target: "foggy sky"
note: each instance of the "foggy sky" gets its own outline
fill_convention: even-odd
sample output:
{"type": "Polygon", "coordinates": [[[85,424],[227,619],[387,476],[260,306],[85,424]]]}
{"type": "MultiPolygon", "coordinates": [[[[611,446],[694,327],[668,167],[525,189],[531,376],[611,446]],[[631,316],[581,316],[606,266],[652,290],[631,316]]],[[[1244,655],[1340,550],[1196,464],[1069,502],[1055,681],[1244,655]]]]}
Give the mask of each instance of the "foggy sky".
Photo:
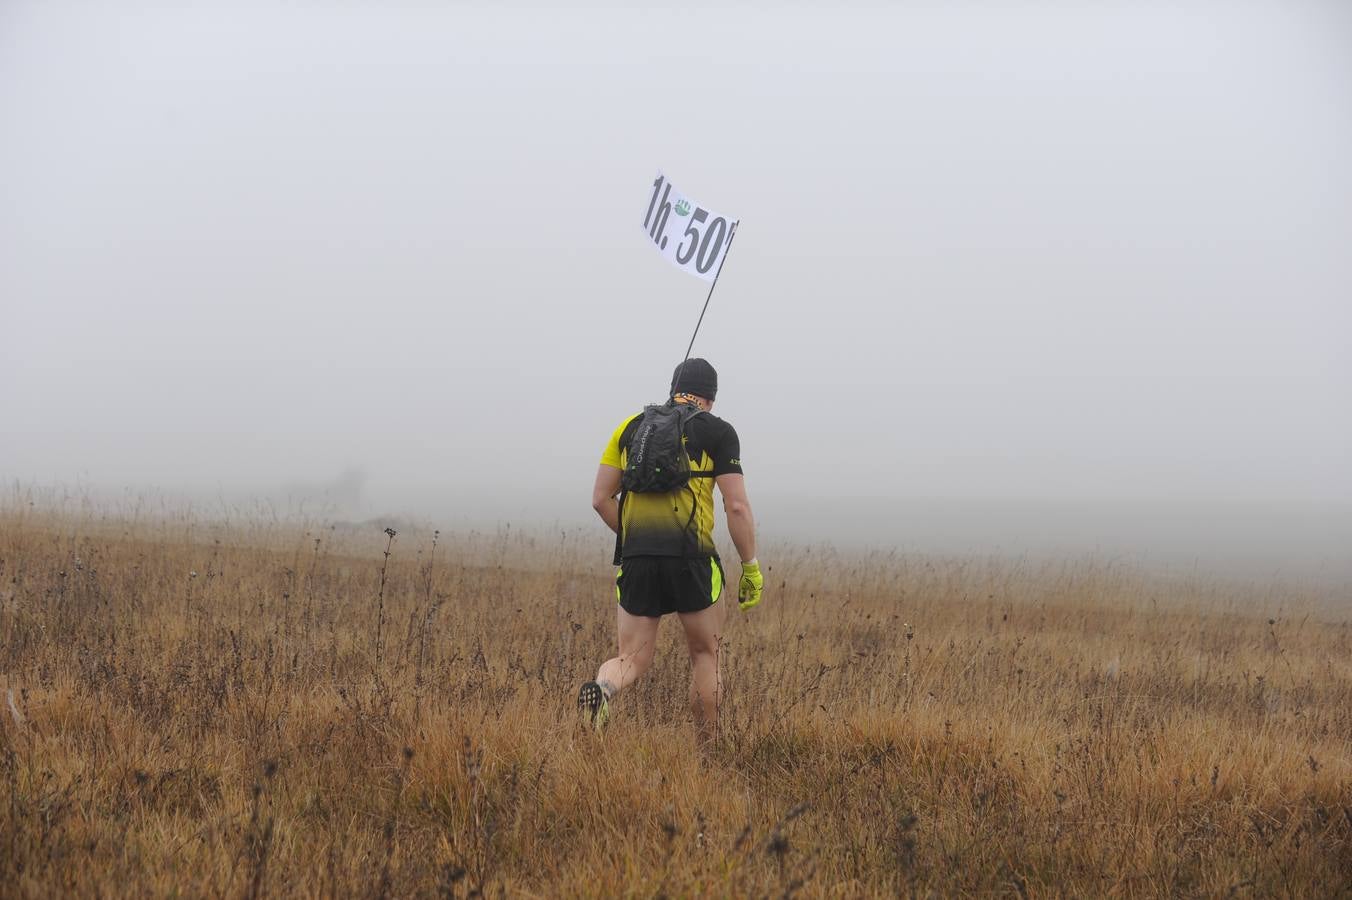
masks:
{"type": "Polygon", "coordinates": [[[364,514],[397,511],[449,520],[590,522],[589,489],[604,440],[623,417],[662,397],[704,300],[704,284],[663,263],[638,230],[659,168],[685,193],[743,220],[695,349],[721,372],[717,412],[739,428],[751,496],[766,533],[810,540],[1018,548],[1032,543],[1162,553],[1266,551],[1272,565],[1346,559],[1352,536],[1352,9],[1340,2],[907,4],[533,8],[521,5],[308,3],[97,4],[4,0],[0,15],[0,479],[193,492],[278,495],[338,480],[364,514]]]}

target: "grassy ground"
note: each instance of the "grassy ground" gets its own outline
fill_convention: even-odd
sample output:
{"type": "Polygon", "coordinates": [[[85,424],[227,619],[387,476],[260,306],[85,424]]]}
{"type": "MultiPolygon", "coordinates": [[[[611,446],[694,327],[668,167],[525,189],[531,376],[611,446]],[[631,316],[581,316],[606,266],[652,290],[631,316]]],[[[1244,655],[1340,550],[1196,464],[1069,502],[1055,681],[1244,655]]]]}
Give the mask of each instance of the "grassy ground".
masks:
{"type": "Polygon", "coordinates": [[[432,537],[431,532],[309,529],[256,520],[221,526],[184,519],[152,522],[12,508],[0,515],[0,732],[0,895],[757,896],[1331,896],[1352,894],[1352,624],[1336,611],[1349,596],[1149,578],[1110,566],[839,556],[820,550],[763,554],[772,565],[763,607],[727,621],[721,740],[707,756],[696,752],[686,702],[688,672],[675,622],[666,623],[655,669],[616,705],[612,729],[600,738],[575,726],[575,689],[614,648],[607,543],[597,535],[432,537]]]}

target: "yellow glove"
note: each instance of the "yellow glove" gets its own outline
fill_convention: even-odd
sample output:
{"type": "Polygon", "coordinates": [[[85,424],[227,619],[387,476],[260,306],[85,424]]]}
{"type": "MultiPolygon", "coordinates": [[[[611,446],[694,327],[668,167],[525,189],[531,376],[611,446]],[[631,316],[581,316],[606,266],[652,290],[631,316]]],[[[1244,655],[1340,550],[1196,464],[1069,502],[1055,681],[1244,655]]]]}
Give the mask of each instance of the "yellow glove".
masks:
{"type": "Polygon", "coordinates": [[[742,573],[738,590],[739,608],[744,612],[756,606],[761,600],[764,580],[757,559],[742,564],[742,573]]]}

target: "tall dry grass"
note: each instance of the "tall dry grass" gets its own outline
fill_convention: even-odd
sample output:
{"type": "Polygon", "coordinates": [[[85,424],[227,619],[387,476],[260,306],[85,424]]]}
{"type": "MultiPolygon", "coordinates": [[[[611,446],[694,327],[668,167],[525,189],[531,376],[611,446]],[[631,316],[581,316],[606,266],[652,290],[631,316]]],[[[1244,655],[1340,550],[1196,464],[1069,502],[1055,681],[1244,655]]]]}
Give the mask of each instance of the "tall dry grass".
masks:
{"type": "Polygon", "coordinates": [[[613,597],[603,535],[436,535],[429,532],[297,527],[262,519],[230,523],[56,512],[12,504],[0,517],[0,894],[11,896],[954,896],[1333,896],[1352,892],[1352,624],[1336,613],[1346,596],[1147,577],[1115,566],[840,555],[816,548],[772,555],[764,606],[727,622],[721,739],[708,756],[696,751],[686,701],[688,668],[674,623],[667,623],[654,670],[616,704],[612,728],[601,738],[576,727],[575,689],[613,649],[613,597]]]}

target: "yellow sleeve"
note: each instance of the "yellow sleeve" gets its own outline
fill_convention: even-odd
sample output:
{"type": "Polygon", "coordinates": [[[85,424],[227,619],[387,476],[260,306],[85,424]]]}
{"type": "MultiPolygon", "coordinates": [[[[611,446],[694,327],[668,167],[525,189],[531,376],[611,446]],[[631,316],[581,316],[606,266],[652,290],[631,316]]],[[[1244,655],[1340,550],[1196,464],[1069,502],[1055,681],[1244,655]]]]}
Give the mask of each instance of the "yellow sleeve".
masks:
{"type": "Polygon", "coordinates": [[[600,461],[602,465],[607,465],[619,469],[623,468],[619,443],[624,430],[633,419],[638,418],[638,413],[627,418],[616,428],[604,450],[600,461]]]}

